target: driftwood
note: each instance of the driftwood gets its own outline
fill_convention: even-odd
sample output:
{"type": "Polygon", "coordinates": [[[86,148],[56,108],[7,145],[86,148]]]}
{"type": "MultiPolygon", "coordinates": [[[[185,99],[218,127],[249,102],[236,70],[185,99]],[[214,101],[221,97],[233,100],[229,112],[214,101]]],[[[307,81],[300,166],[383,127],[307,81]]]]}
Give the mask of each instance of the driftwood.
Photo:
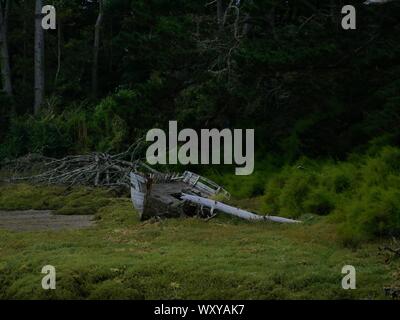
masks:
{"type": "Polygon", "coordinates": [[[155,171],[137,158],[137,154],[142,140],[140,140],[126,151],[120,154],[112,155],[105,153],[92,153],[84,155],[67,156],[61,159],[57,159],[45,157],[38,155],[29,155],[22,158],[10,161],[10,159],[1,165],[13,174],[5,182],[28,182],[36,184],[58,185],[73,186],[82,185],[98,187],[120,187],[130,189],[130,172],[136,171],[140,168],[145,171],[155,171]],[[27,168],[33,168],[36,167],[37,174],[20,176],[25,173],[27,168]]]}
{"type": "Polygon", "coordinates": [[[140,166],[140,162],[131,162],[123,160],[117,156],[113,156],[103,153],[95,153],[86,155],[71,156],[60,159],[54,159],[47,161],[44,165],[45,171],[39,174],[30,176],[14,176],[9,179],[9,182],[19,182],[23,181],[40,184],[75,186],[78,185],[100,186],[109,187],[116,186],[129,188],[129,173],[133,170],[140,166]]]}

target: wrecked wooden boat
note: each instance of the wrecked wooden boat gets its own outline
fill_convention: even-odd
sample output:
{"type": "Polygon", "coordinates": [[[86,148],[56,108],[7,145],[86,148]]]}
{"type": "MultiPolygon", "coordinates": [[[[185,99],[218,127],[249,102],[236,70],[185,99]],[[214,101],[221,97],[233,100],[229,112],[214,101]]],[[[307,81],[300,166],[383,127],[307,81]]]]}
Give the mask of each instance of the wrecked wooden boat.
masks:
{"type": "Polygon", "coordinates": [[[174,174],[164,174],[158,173],[145,174],[138,172],[131,172],[131,198],[135,209],[139,212],[141,220],[145,220],[154,217],[177,217],[185,215],[190,216],[198,215],[205,217],[209,216],[210,210],[202,209],[196,205],[186,201],[182,200],[182,194],[189,194],[207,198],[213,197],[219,195],[229,199],[230,195],[226,190],[212,181],[206,178],[189,171],[185,171],[182,175],[174,174]]]}
{"type": "Polygon", "coordinates": [[[230,206],[216,200],[212,199],[217,196],[222,196],[229,199],[231,195],[226,190],[212,181],[206,178],[189,171],[185,171],[183,175],[164,175],[159,173],[146,175],[142,173],[134,172],[131,173],[131,198],[134,206],[139,213],[141,220],[146,220],[155,217],[169,217],[192,216],[198,216],[206,219],[210,219],[216,215],[215,211],[219,211],[234,216],[251,221],[270,221],[282,223],[297,223],[300,221],[273,216],[262,216],[237,208],[230,206]]]}

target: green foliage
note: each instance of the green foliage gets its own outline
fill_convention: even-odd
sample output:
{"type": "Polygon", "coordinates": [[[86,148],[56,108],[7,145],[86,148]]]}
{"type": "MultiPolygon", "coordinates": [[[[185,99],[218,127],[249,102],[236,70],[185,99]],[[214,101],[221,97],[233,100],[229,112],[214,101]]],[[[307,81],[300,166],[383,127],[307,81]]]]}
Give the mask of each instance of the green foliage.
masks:
{"type": "Polygon", "coordinates": [[[304,202],[310,194],[311,185],[315,183],[315,175],[305,173],[298,171],[290,175],[289,179],[285,181],[285,185],[279,197],[280,203],[285,204],[281,210],[283,215],[287,216],[291,215],[295,216],[299,216],[304,210],[304,202]]]}
{"type": "Polygon", "coordinates": [[[4,143],[0,148],[0,158],[21,156],[27,153],[41,153],[48,156],[58,157],[69,153],[87,149],[89,144],[87,135],[86,116],[83,110],[77,109],[73,111],[66,111],[61,114],[57,114],[50,110],[44,110],[38,117],[26,116],[13,118],[4,143]]]}
{"type": "Polygon", "coordinates": [[[309,212],[314,213],[318,215],[326,215],[331,213],[335,207],[335,197],[328,191],[323,188],[321,188],[312,191],[309,196],[306,197],[304,204],[305,212],[309,212]]]}
{"type": "Polygon", "coordinates": [[[400,232],[400,175],[399,161],[400,149],[392,147],[385,147],[373,156],[358,157],[357,162],[324,162],[302,161],[294,166],[288,166],[269,180],[266,186],[263,209],[266,213],[294,217],[298,217],[310,213],[318,215],[332,214],[332,219],[339,223],[342,239],[348,243],[376,237],[389,236],[397,236],[400,232]]]}
{"type": "Polygon", "coordinates": [[[254,173],[248,176],[237,176],[231,173],[236,169],[232,166],[219,171],[203,169],[205,175],[217,183],[221,185],[232,194],[235,199],[243,199],[257,197],[263,195],[265,190],[265,182],[279,167],[276,165],[277,159],[269,155],[266,159],[259,159],[255,161],[256,165],[254,173]]]}
{"type": "Polygon", "coordinates": [[[43,115],[37,119],[30,117],[14,118],[10,124],[10,128],[7,135],[8,137],[5,144],[0,148],[0,154],[2,157],[9,156],[15,157],[30,152],[36,152],[43,153],[54,156],[64,154],[68,152],[72,144],[72,136],[63,120],[51,113],[43,115]],[[59,130],[61,127],[67,130],[59,130]]]}
{"type": "Polygon", "coordinates": [[[344,214],[345,220],[339,229],[344,242],[351,244],[361,240],[370,239],[374,237],[392,236],[396,236],[400,235],[400,193],[398,189],[387,189],[380,187],[373,187],[365,190],[356,197],[343,208],[341,214],[344,214]]]}
{"type": "Polygon", "coordinates": [[[82,153],[92,150],[112,152],[118,152],[125,149],[144,134],[146,128],[150,128],[152,122],[157,120],[158,114],[146,112],[149,102],[148,97],[156,91],[155,87],[159,86],[158,80],[154,79],[136,90],[121,89],[114,94],[101,100],[95,107],[83,103],[74,105],[59,114],[51,108],[45,109],[37,117],[29,116],[14,117],[11,122],[7,131],[4,144],[0,145],[0,159],[7,157],[17,157],[32,152],[54,157],[59,157],[66,154],[75,153],[82,153]]]}
{"type": "Polygon", "coordinates": [[[219,178],[211,176],[211,178],[220,183],[228,190],[231,192],[234,197],[240,199],[258,196],[263,194],[264,192],[263,188],[264,184],[264,177],[263,173],[256,173],[249,176],[237,176],[229,174],[226,174],[219,178]]]}

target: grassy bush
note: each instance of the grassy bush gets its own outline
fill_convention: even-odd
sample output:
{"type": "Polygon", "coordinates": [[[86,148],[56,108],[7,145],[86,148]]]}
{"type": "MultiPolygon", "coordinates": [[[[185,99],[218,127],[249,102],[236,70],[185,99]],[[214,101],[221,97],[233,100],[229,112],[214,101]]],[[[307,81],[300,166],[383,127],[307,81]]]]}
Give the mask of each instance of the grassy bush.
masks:
{"type": "Polygon", "coordinates": [[[336,222],[342,240],[349,244],[376,237],[391,236],[396,236],[400,234],[400,149],[393,147],[382,147],[378,150],[375,146],[373,152],[368,152],[364,155],[356,154],[350,156],[348,161],[341,162],[333,161],[316,161],[305,158],[301,159],[294,164],[285,166],[280,169],[272,165],[273,161],[258,162],[258,167],[254,174],[246,177],[236,177],[231,174],[220,176],[214,174],[209,176],[226,187],[236,199],[241,199],[262,196],[261,207],[250,209],[266,214],[295,218],[312,215],[324,216],[329,215],[329,220],[336,222]],[[260,190],[261,186],[265,186],[264,190],[260,190]]]}
{"type": "Polygon", "coordinates": [[[311,212],[320,215],[326,215],[331,213],[335,207],[335,198],[331,193],[326,190],[322,188],[317,188],[319,189],[312,190],[309,195],[304,202],[304,207],[306,212],[311,212]]]}
{"type": "Polygon", "coordinates": [[[343,240],[348,243],[352,243],[363,240],[375,237],[390,236],[396,236],[400,235],[400,191],[393,189],[386,189],[379,187],[374,187],[358,195],[358,197],[346,205],[341,212],[344,216],[344,220],[339,229],[341,235],[343,240]]]}
{"type": "Polygon", "coordinates": [[[326,197],[326,190],[321,189],[322,187],[318,190],[314,189],[318,184],[320,178],[313,168],[305,167],[299,163],[291,167],[285,167],[275,176],[267,182],[265,194],[265,201],[263,209],[269,214],[279,214],[288,217],[298,217],[306,213],[318,213],[313,211],[313,209],[317,210],[321,206],[322,193],[325,193],[325,199],[326,197]]]}
{"type": "Polygon", "coordinates": [[[204,175],[221,185],[232,194],[233,197],[237,199],[243,199],[261,196],[264,195],[265,189],[265,184],[268,179],[273,176],[273,172],[279,169],[277,163],[279,163],[278,159],[272,156],[268,156],[267,158],[261,159],[257,159],[255,162],[255,169],[252,175],[244,176],[238,176],[234,175],[234,166],[229,166],[226,171],[211,171],[206,168],[202,171],[204,175]]]}
{"type": "Polygon", "coordinates": [[[338,222],[341,238],[348,243],[354,243],[375,237],[400,235],[400,149],[392,147],[385,147],[371,155],[354,157],[347,162],[330,162],[320,163],[307,160],[303,160],[293,166],[288,166],[283,169],[266,183],[264,202],[262,208],[267,214],[275,214],[290,217],[298,217],[305,214],[327,215],[331,214],[332,220],[338,222]]]}

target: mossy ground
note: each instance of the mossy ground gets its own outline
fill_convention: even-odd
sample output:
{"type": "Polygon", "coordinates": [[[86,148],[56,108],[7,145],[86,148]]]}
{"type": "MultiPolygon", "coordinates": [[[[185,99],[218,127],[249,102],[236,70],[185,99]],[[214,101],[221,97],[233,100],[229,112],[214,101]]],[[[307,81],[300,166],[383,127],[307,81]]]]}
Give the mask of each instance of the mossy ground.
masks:
{"type": "MultiPolygon", "coordinates": [[[[380,241],[364,243],[356,248],[345,248],[338,239],[335,225],[329,223],[326,217],[316,217],[301,225],[283,225],[268,223],[251,223],[230,218],[222,215],[208,222],[193,218],[140,222],[128,198],[111,198],[106,191],[83,189],[71,190],[66,194],[63,188],[33,187],[24,185],[0,186],[0,209],[47,209],[52,208],[60,210],[65,207],[73,213],[74,202],[78,211],[85,205],[89,205],[97,218],[96,227],[76,231],[18,233],[0,230],[0,298],[5,299],[189,299],[385,299],[383,287],[394,282],[394,275],[400,266],[397,261],[387,264],[379,253],[380,241]],[[42,266],[51,264],[57,268],[57,290],[45,291],[41,288],[42,266]],[[349,264],[355,266],[357,271],[357,290],[345,290],[341,289],[342,267],[349,264]]],[[[257,201],[246,200],[241,204],[247,208],[258,206],[257,201]]]]}
{"type": "Polygon", "coordinates": [[[54,210],[56,214],[62,214],[67,215],[71,214],[82,215],[88,215],[95,214],[101,208],[108,205],[113,197],[113,193],[108,190],[88,188],[84,187],[76,188],[68,188],[60,186],[42,187],[35,187],[25,184],[15,184],[13,185],[4,185],[0,187],[0,209],[5,210],[26,210],[30,209],[39,210],[54,210]]]}

